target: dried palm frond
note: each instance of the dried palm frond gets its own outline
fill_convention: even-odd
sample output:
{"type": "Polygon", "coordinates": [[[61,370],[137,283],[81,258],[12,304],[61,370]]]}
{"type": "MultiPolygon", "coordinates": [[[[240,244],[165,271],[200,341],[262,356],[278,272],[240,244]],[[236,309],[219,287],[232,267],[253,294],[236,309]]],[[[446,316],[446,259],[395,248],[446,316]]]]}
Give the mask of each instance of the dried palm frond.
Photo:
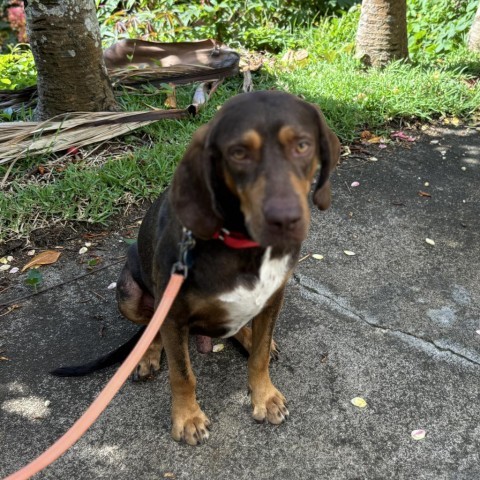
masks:
{"type": "Polygon", "coordinates": [[[205,81],[224,78],[238,72],[237,66],[220,68],[215,68],[199,65],[175,65],[168,67],[162,67],[130,68],[118,69],[110,72],[110,77],[114,86],[124,86],[137,87],[144,84],[158,85],[164,83],[171,83],[175,85],[181,85],[199,81],[205,81]]]}
{"type": "MultiPolygon", "coordinates": [[[[162,43],[145,41],[137,39],[124,39],[114,44],[104,52],[104,57],[112,83],[116,87],[126,86],[130,88],[136,88],[147,83],[156,86],[165,83],[180,85],[201,81],[210,81],[238,74],[240,57],[238,53],[221,44],[208,40],[189,42],[162,43]]],[[[33,86],[13,91],[9,90],[0,90],[0,110],[10,108],[15,111],[24,108],[34,106],[37,98],[37,91],[36,86],[33,86]]]]}
{"type": "Polygon", "coordinates": [[[34,86],[26,87],[22,89],[14,90],[0,90],[0,111],[8,108],[18,109],[21,107],[27,108],[35,104],[37,95],[37,88],[35,84],[34,86]]]}
{"type": "MultiPolygon", "coordinates": [[[[220,68],[215,68],[199,65],[176,65],[169,67],[158,67],[136,68],[131,67],[114,70],[110,72],[110,77],[114,87],[123,87],[136,88],[146,84],[157,86],[163,84],[182,85],[195,82],[222,79],[237,73],[238,69],[237,65],[220,68]]],[[[17,110],[35,105],[37,97],[37,90],[35,86],[25,88],[13,91],[0,90],[0,110],[10,108],[17,110]]]]}
{"type": "MultiPolygon", "coordinates": [[[[105,51],[105,59],[113,84],[133,88],[146,83],[156,85],[164,83],[177,85],[199,81],[220,80],[238,72],[239,54],[210,40],[195,42],[182,42],[167,44],[129,39],[118,42],[105,51]]],[[[155,110],[144,112],[106,112],[88,113],[76,112],[42,122],[7,122],[0,125],[0,165],[9,162],[13,162],[27,155],[42,154],[65,150],[72,146],[79,147],[104,141],[164,118],[179,118],[195,112],[197,107],[193,104],[185,110],[155,110]]],[[[26,106],[26,102],[30,107],[36,100],[36,86],[17,91],[0,91],[0,109],[11,108],[15,110],[26,106]]],[[[208,89],[203,92],[206,87],[201,85],[204,101],[193,100],[198,106],[205,102],[209,95],[208,89]]],[[[11,165],[4,178],[4,183],[12,167],[11,165]]],[[[216,89],[214,85],[210,94],[216,89]]]]}
{"type": "Polygon", "coordinates": [[[78,148],[94,143],[101,142],[126,133],[161,119],[174,119],[183,118],[195,113],[195,107],[191,107],[181,110],[155,110],[143,112],[76,112],[42,122],[9,122],[0,124],[0,165],[28,155],[50,153],[67,149],[73,146],[78,148]]]}

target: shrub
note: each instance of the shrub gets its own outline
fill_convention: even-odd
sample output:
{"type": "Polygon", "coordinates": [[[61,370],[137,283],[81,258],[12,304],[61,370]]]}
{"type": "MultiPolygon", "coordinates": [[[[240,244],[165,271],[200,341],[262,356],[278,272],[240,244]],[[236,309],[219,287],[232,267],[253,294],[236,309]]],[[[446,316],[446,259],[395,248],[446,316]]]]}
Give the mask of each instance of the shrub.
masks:
{"type": "Polygon", "coordinates": [[[319,16],[328,12],[338,12],[361,0],[217,0],[204,0],[195,3],[183,0],[139,1],[127,0],[123,1],[109,0],[101,2],[97,0],[98,11],[104,37],[114,41],[118,36],[137,37],[160,41],[173,41],[190,40],[210,37],[223,41],[232,46],[243,46],[253,49],[278,51],[295,43],[291,33],[294,28],[307,26],[313,23],[319,16]]]}
{"type": "Polygon", "coordinates": [[[32,54],[29,49],[22,49],[20,45],[14,47],[10,47],[10,53],[2,55],[0,55],[0,89],[12,90],[34,85],[36,82],[36,70],[32,54]]]}
{"type": "Polygon", "coordinates": [[[429,60],[440,55],[451,53],[463,43],[472,23],[478,4],[478,0],[409,0],[407,14],[409,38],[409,49],[410,57],[416,61],[429,60]]]}
{"type": "Polygon", "coordinates": [[[20,0],[0,0],[0,51],[2,46],[5,46],[19,42],[27,42],[26,29],[26,24],[24,8],[24,2],[20,0]]]}

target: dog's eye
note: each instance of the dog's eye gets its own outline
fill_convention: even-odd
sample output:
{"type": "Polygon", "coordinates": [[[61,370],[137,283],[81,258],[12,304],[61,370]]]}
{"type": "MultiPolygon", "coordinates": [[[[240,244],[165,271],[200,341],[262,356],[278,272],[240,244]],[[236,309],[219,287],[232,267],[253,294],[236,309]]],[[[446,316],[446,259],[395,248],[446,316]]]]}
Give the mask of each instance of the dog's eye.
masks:
{"type": "Polygon", "coordinates": [[[298,155],[302,155],[308,152],[311,146],[310,142],[306,140],[299,140],[296,144],[294,148],[294,153],[298,155]]]}
{"type": "Polygon", "coordinates": [[[229,154],[232,159],[238,161],[240,161],[248,159],[248,151],[246,148],[237,146],[239,147],[233,147],[229,150],[229,154]]]}

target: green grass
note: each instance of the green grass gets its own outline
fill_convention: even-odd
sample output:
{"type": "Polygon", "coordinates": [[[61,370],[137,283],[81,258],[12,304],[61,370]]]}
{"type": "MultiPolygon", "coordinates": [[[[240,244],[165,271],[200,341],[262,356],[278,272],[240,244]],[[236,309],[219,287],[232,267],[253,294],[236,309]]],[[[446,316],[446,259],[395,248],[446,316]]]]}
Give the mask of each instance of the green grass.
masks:
{"type": "Polygon", "coordinates": [[[276,76],[278,85],[285,90],[303,96],[308,100],[320,105],[334,130],[345,142],[353,141],[363,129],[380,129],[388,123],[398,119],[430,121],[443,115],[468,117],[480,106],[480,89],[471,87],[461,80],[461,75],[432,68],[412,67],[403,63],[393,63],[383,70],[360,71],[353,58],[342,56],[333,65],[325,62],[321,65],[313,63],[302,69],[276,76]]]}
{"type": "MultiPolygon", "coordinates": [[[[401,120],[419,120],[427,122],[443,116],[456,116],[466,120],[480,108],[480,86],[471,80],[480,75],[480,57],[460,47],[447,55],[415,64],[397,62],[382,70],[376,69],[365,70],[354,57],[354,42],[358,12],[353,12],[340,18],[323,20],[316,27],[295,32],[295,43],[308,51],[308,58],[299,65],[286,65],[280,53],[273,65],[254,75],[255,89],[277,88],[289,91],[321,106],[330,125],[344,142],[353,142],[364,129],[380,132],[401,120]]],[[[235,78],[227,81],[219,88],[204,111],[195,119],[158,122],[123,138],[125,152],[123,156],[103,154],[93,162],[94,155],[78,163],[70,163],[65,170],[53,173],[48,183],[25,178],[25,172],[40,164],[48,166],[49,158],[30,158],[16,164],[10,175],[8,188],[0,193],[0,242],[15,237],[27,237],[32,229],[60,221],[77,221],[107,225],[113,215],[124,212],[127,206],[157,196],[170,181],[173,172],[196,128],[210,119],[224,101],[241,91],[242,78],[235,78]]],[[[121,96],[123,107],[128,110],[146,109],[152,106],[162,108],[166,93],[148,91],[121,96]]],[[[193,95],[194,85],[178,89],[178,107],[187,107],[193,95]]],[[[5,174],[6,166],[0,167],[0,179],[5,174]]]]}
{"type": "Polygon", "coordinates": [[[454,53],[431,62],[419,64],[400,62],[393,63],[384,69],[364,69],[354,57],[354,41],[356,29],[357,12],[349,15],[324,21],[316,28],[302,32],[302,41],[309,53],[308,62],[303,68],[287,69],[272,69],[270,73],[277,87],[298,95],[321,106],[330,124],[343,141],[352,142],[364,128],[380,129],[392,121],[415,119],[429,121],[447,115],[469,118],[480,107],[480,87],[471,85],[468,80],[480,74],[480,56],[460,47],[454,53]]]}
{"type": "MultiPolygon", "coordinates": [[[[221,88],[207,108],[194,119],[178,120],[167,120],[150,125],[123,138],[122,143],[129,148],[127,153],[119,158],[102,155],[100,162],[94,161],[89,157],[84,161],[69,164],[65,170],[53,173],[53,178],[46,184],[39,180],[25,178],[25,173],[40,165],[52,168],[47,158],[30,158],[16,164],[9,176],[11,182],[5,190],[0,193],[0,242],[11,238],[28,236],[33,229],[45,227],[60,222],[73,221],[107,225],[112,216],[124,212],[128,206],[139,202],[144,199],[153,199],[166,187],[195,130],[213,116],[218,106],[238,91],[241,83],[237,78],[221,88]],[[146,137],[148,141],[139,141],[139,136],[146,137]]],[[[147,109],[146,104],[161,108],[166,95],[160,94],[155,97],[129,94],[122,99],[127,110],[147,109]]],[[[185,107],[193,95],[194,87],[183,87],[179,92],[178,98],[185,107]]],[[[0,166],[0,179],[5,173],[8,166],[0,166]]]]}

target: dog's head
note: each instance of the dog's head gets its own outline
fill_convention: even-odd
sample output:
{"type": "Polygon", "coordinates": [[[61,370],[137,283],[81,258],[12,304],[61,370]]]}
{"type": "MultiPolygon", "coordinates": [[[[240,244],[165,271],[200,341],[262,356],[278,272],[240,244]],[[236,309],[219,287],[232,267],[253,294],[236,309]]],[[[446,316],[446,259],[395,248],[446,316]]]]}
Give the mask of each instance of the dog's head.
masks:
{"type": "Polygon", "coordinates": [[[287,93],[272,91],[264,91],[238,95],[226,103],[210,123],[202,127],[196,132],[186,153],[178,167],[172,183],[171,198],[174,209],[182,224],[200,238],[208,239],[224,225],[224,219],[235,206],[241,210],[247,230],[252,238],[263,246],[297,244],[303,241],[307,233],[310,218],[307,198],[312,183],[319,166],[320,170],[313,194],[313,201],[322,211],[330,206],[330,188],[329,177],[339,158],[340,144],[337,138],[328,127],[320,110],[315,106],[287,93]]]}

